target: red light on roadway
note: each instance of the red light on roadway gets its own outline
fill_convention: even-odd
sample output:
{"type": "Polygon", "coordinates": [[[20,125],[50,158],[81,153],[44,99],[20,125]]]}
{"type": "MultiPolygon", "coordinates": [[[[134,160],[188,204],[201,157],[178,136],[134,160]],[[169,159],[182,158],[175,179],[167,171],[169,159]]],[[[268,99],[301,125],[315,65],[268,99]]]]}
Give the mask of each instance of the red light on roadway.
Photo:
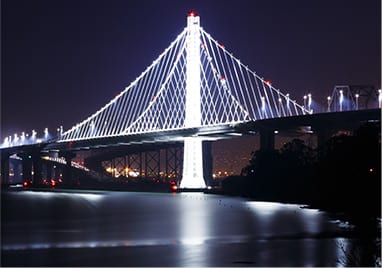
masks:
{"type": "Polygon", "coordinates": [[[28,186],[28,182],[26,181],[24,181],[23,184],[24,187],[27,187],[28,186]]]}

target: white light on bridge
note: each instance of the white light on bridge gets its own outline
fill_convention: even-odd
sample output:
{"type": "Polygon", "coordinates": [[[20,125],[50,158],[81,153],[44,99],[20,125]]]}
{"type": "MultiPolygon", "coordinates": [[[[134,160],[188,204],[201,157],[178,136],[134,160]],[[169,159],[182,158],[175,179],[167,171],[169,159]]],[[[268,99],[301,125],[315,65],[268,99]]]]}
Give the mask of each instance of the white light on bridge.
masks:
{"type": "Polygon", "coordinates": [[[34,130],[32,130],[32,137],[31,135],[32,140],[36,138],[37,132],[34,130]]]}
{"type": "MultiPolygon", "coordinates": [[[[202,116],[200,107],[201,99],[200,93],[201,85],[200,46],[201,42],[200,33],[200,21],[198,15],[194,14],[187,17],[187,31],[188,29],[186,40],[186,91],[185,120],[184,125],[187,127],[196,127],[200,125],[202,116]]],[[[192,137],[184,139],[184,161],[182,178],[180,188],[206,188],[203,171],[203,163],[202,140],[196,137],[192,137]]],[[[225,85],[225,78],[221,77],[221,81],[223,88],[225,85]]]]}
{"type": "Polygon", "coordinates": [[[44,139],[48,139],[49,134],[48,129],[49,128],[45,128],[44,131],[44,139]]]}
{"type": "Polygon", "coordinates": [[[287,110],[287,114],[290,115],[290,97],[289,92],[287,95],[286,93],[286,98],[287,110]]]}
{"type": "Polygon", "coordinates": [[[382,89],[379,89],[378,92],[379,93],[378,96],[378,100],[379,104],[378,105],[379,108],[382,108],[382,89]]]}
{"type": "Polygon", "coordinates": [[[327,98],[328,103],[328,107],[327,111],[330,112],[330,110],[331,98],[329,95],[327,98]]]}
{"type": "Polygon", "coordinates": [[[16,132],[14,135],[14,143],[17,143],[19,139],[18,135],[16,132]]]}
{"type": "Polygon", "coordinates": [[[343,90],[341,90],[339,91],[340,95],[339,102],[340,107],[340,111],[342,111],[342,106],[344,98],[343,95],[343,90]]]}
{"type": "Polygon", "coordinates": [[[358,110],[358,106],[360,106],[358,104],[359,94],[355,94],[356,102],[356,110],[358,110]]]}
{"type": "Polygon", "coordinates": [[[304,104],[304,108],[308,107],[307,106],[306,104],[307,96],[307,95],[305,95],[303,96],[304,104]]]}

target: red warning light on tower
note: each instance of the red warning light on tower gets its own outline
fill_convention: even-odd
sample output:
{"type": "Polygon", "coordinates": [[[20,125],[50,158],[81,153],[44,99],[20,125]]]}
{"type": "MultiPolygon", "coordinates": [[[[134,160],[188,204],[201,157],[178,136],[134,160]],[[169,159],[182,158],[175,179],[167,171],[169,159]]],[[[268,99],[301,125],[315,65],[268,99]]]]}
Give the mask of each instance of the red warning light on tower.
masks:
{"type": "Polygon", "coordinates": [[[271,81],[269,80],[265,80],[265,83],[269,86],[271,86],[271,81]]]}
{"type": "Polygon", "coordinates": [[[189,17],[193,17],[197,16],[196,12],[192,10],[188,12],[187,16],[189,17]]]}

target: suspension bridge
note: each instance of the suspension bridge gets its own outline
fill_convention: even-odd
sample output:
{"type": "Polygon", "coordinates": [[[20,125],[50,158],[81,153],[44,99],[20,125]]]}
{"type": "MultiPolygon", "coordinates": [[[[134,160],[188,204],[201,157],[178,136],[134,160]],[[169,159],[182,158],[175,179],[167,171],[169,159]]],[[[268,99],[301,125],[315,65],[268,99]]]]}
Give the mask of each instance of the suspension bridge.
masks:
{"type": "MultiPolygon", "coordinates": [[[[12,153],[20,153],[33,150],[36,159],[40,159],[41,152],[55,152],[66,158],[68,166],[71,166],[72,152],[96,148],[153,143],[165,143],[177,141],[184,143],[181,188],[206,188],[203,164],[203,141],[255,131],[260,133],[262,140],[262,146],[272,146],[273,131],[285,124],[312,125],[312,110],[305,105],[301,105],[291,98],[289,94],[285,94],[239,60],[200,26],[200,17],[191,11],[187,17],[187,26],[163,52],[135,80],[104,106],[87,118],[65,131],[61,129],[57,137],[41,140],[32,136],[27,143],[25,136],[6,139],[2,149],[2,177],[5,177],[8,156],[12,153]]],[[[370,112],[356,119],[365,120],[375,117],[375,112],[370,116],[370,112]]],[[[39,172],[37,161],[34,165],[35,174],[39,172]]]]}

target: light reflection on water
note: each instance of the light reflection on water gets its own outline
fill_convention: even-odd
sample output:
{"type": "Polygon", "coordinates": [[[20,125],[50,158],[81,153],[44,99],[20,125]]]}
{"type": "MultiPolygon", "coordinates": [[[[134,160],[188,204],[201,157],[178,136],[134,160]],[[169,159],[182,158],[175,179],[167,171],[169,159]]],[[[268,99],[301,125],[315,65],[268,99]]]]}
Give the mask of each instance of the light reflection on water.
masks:
{"type": "MultiPolygon", "coordinates": [[[[194,193],[168,194],[111,192],[50,193],[46,192],[26,192],[8,193],[2,203],[2,252],[8,252],[24,250],[24,254],[33,254],[34,250],[55,249],[91,249],[94,263],[98,267],[97,257],[102,258],[97,252],[106,248],[113,248],[115,254],[121,254],[121,258],[109,260],[111,265],[116,260],[120,265],[147,266],[182,266],[186,265],[207,266],[234,266],[238,264],[244,264],[255,266],[336,266],[343,253],[337,245],[340,238],[343,245],[347,245],[347,240],[339,235],[340,228],[328,218],[327,214],[317,210],[303,209],[298,205],[248,201],[244,199],[194,193]],[[145,258],[128,258],[129,254],[137,255],[136,251],[148,256],[165,247],[171,253],[163,256],[162,263],[145,258]],[[121,248],[134,248],[135,253],[122,251],[121,248]]],[[[82,259],[73,252],[69,256],[65,255],[55,260],[58,264],[63,264],[71,258],[82,259]]],[[[84,255],[82,264],[89,262],[84,255]]],[[[53,265],[57,263],[41,263],[53,265]]]]}
{"type": "Polygon", "coordinates": [[[104,196],[103,194],[85,193],[79,193],[73,192],[69,193],[63,192],[58,192],[38,191],[27,191],[23,192],[15,192],[15,194],[30,196],[34,196],[38,198],[43,198],[47,199],[52,198],[56,198],[61,196],[64,197],[72,197],[74,198],[79,197],[87,200],[91,202],[96,202],[101,200],[104,196]]]}

